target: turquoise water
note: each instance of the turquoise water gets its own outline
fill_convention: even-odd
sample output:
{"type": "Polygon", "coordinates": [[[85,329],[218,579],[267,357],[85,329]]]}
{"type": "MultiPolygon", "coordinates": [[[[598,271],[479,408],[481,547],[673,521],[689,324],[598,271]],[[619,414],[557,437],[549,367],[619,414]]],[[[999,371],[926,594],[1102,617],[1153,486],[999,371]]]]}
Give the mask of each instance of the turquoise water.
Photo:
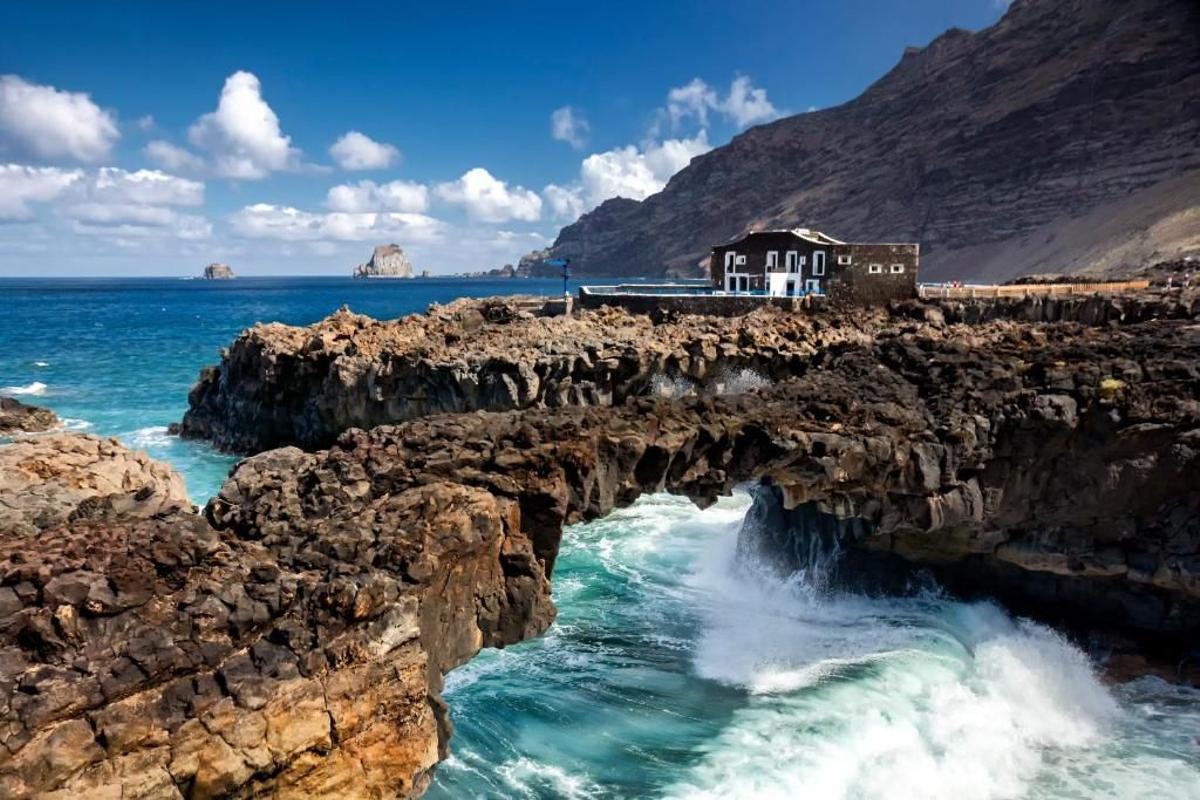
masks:
{"type": "MultiPolygon", "coordinates": [[[[1011,798],[1200,798],[1200,693],[1148,679],[1115,687],[1102,685],[1082,652],[1046,627],[1012,618],[995,605],[958,603],[938,595],[901,599],[817,595],[799,575],[785,580],[736,559],[736,535],[749,499],[733,496],[702,512],[682,499],[656,495],[598,522],[568,528],[553,587],[561,616],[545,637],[501,651],[488,651],[447,677],[447,695],[457,727],[451,759],[439,768],[430,798],[878,798],[972,800],[1011,798]]],[[[52,407],[79,429],[117,436],[180,468],[198,503],[216,491],[233,459],[165,435],[165,425],[180,418],[194,376],[243,327],[258,320],[309,323],[342,305],[385,319],[461,295],[560,291],[558,281],[430,281],[367,283],[338,279],[242,279],[226,284],[158,280],[0,281],[0,392],[19,389],[27,400],[52,407]]]]}
{"type": "Polygon", "coordinates": [[[201,504],[217,491],[234,460],[200,444],[166,436],[167,425],[180,419],[187,407],[187,394],[202,366],[218,362],[220,352],[242,329],[257,322],[279,321],[309,325],[347,303],[352,310],[384,320],[423,310],[432,302],[445,303],[463,296],[485,296],[510,293],[561,294],[561,279],[423,279],[408,281],[357,281],[347,278],[240,278],[230,282],[168,279],[0,279],[0,392],[53,409],[74,429],[116,437],[174,465],[184,474],[193,500],[201,504]]]}

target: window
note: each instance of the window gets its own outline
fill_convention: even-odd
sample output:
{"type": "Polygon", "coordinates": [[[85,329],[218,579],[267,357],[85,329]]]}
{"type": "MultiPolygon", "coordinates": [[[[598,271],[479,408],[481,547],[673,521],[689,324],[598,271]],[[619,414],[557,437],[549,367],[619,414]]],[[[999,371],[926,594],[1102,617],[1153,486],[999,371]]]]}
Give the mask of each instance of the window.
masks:
{"type": "Polygon", "coordinates": [[[746,255],[737,255],[735,262],[737,266],[742,266],[746,264],[746,255]]]}
{"type": "Polygon", "coordinates": [[[817,251],[813,253],[812,272],[813,275],[825,275],[825,265],[826,255],[824,251],[817,251]]]}
{"type": "Polygon", "coordinates": [[[797,272],[798,258],[798,251],[787,251],[785,259],[786,272],[793,273],[797,272]]]}
{"type": "Polygon", "coordinates": [[[880,264],[874,263],[869,265],[869,274],[882,274],[882,265],[880,264]]]}
{"type": "Polygon", "coordinates": [[[778,268],[778,251],[768,251],[766,258],[766,267],[769,268],[778,268]]]}
{"type": "Polygon", "coordinates": [[[903,264],[892,264],[890,267],[890,272],[893,274],[897,274],[904,273],[905,269],[903,264]]]}
{"type": "Polygon", "coordinates": [[[837,260],[838,265],[848,265],[852,263],[851,256],[847,255],[838,255],[837,260]]]}
{"type": "Polygon", "coordinates": [[[725,252],[725,271],[728,273],[734,271],[735,263],[737,257],[736,252],[730,251],[725,252]]]}

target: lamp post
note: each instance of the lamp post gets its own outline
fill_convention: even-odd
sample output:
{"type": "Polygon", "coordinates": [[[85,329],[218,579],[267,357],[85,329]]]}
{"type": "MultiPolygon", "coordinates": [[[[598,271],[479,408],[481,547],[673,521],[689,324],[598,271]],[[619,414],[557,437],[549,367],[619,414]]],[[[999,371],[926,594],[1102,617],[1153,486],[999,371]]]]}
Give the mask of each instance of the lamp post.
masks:
{"type": "Polygon", "coordinates": [[[563,292],[564,296],[568,296],[568,280],[570,276],[570,258],[551,258],[545,259],[543,263],[552,267],[561,267],[563,280],[563,292]]]}

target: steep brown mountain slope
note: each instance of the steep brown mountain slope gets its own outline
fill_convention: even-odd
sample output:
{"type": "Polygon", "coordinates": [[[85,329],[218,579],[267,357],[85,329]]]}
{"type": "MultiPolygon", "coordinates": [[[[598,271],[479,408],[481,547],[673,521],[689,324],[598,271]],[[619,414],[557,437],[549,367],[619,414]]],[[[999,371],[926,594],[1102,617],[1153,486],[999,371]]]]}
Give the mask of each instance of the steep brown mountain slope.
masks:
{"type": "Polygon", "coordinates": [[[922,277],[1002,279],[1033,271],[1103,271],[1200,250],[1200,4],[1192,0],[1016,0],[998,24],[977,33],[952,28],[922,49],[909,48],[896,67],[857,98],[841,106],[786,118],[745,131],[725,146],[696,158],[658,194],[642,202],[612,199],[561,231],[553,254],[571,257],[579,275],[695,274],[710,245],[757,226],[814,226],[846,239],[920,241],[923,247],[922,277]]]}

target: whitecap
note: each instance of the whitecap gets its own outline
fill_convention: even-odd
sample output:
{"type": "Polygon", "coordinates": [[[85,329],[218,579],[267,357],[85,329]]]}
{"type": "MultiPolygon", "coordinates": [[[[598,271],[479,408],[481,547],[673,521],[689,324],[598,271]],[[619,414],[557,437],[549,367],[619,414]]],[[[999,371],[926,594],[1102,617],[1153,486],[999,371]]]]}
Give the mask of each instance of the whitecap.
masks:
{"type": "Polygon", "coordinates": [[[40,361],[34,361],[33,363],[34,367],[45,368],[50,366],[49,362],[38,360],[40,361]]]}
{"type": "Polygon", "coordinates": [[[506,762],[497,768],[497,772],[503,781],[522,797],[539,797],[550,796],[569,799],[598,797],[602,793],[600,787],[585,776],[574,774],[558,766],[544,763],[524,756],[506,762]]]}
{"type": "Polygon", "coordinates": [[[46,394],[48,388],[46,384],[39,381],[35,381],[23,386],[16,385],[0,388],[0,394],[9,395],[26,395],[41,396],[46,394]]]}
{"type": "Polygon", "coordinates": [[[138,429],[122,437],[135,448],[143,449],[153,447],[161,447],[169,445],[172,441],[172,437],[168,434],[168,428],[164,426],[151,426],[138,429]]]}
{"type": "Polygon", "coordinates": [[[92,423],[86,420],[75,418],[62,418],[61,420],[63,429],[74,431],[81,431],[93,427],[92,423]]]}

